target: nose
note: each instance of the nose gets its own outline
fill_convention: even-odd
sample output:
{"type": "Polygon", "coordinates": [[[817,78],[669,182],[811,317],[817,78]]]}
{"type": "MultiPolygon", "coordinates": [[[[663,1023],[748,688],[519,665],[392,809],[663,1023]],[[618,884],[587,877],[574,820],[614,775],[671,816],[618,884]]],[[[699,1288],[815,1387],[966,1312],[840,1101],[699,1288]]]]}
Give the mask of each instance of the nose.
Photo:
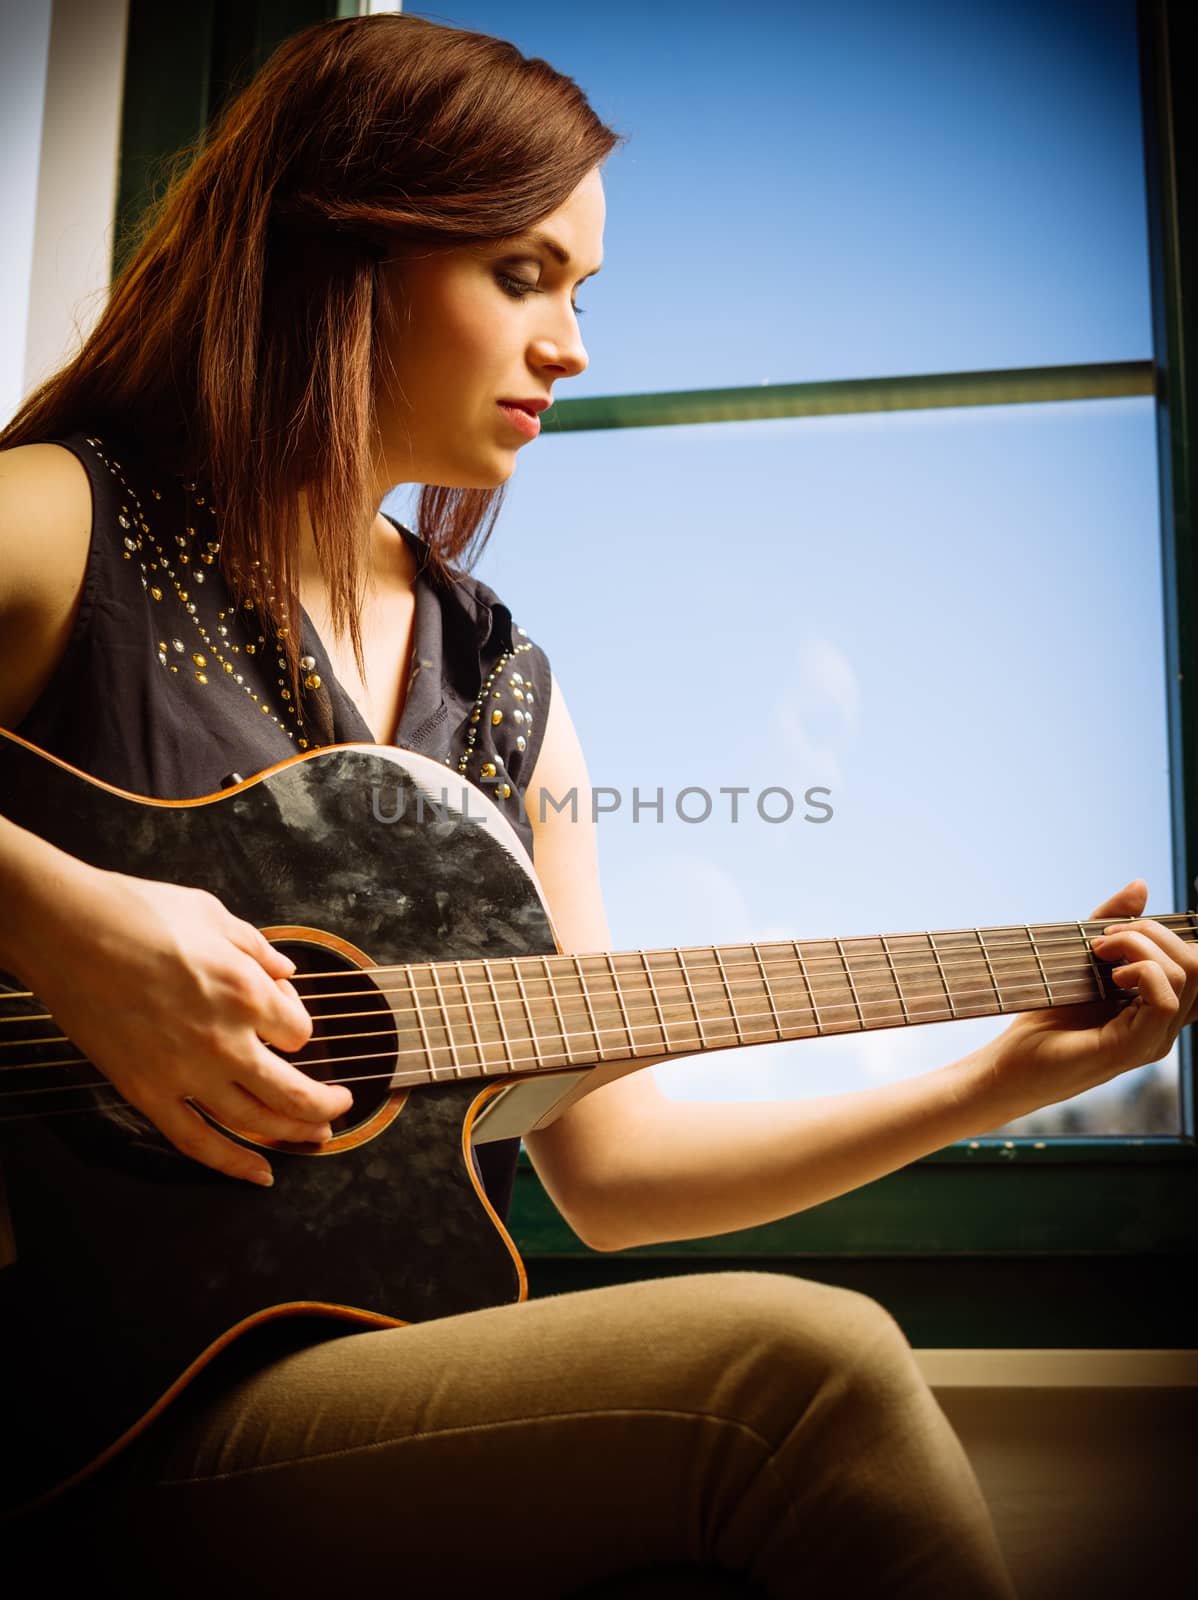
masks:
{"type": "Polygon", "coordinates": [[[555,315],[551,325],[544,326],[533,341],[530,351],[530,359],[537,369],[555,377],[570,377],[580,375],[588,366],[589,358],[581,337],[577,316],[572,307],[567,306],[555,315]]]}

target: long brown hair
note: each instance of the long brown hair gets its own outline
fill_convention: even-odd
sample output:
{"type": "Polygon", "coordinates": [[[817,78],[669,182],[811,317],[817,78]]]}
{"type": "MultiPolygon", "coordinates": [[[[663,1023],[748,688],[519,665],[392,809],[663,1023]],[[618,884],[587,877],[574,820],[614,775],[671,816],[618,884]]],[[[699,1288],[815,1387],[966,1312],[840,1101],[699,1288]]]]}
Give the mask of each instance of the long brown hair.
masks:
{"type": "MultiPolygon", "coordinates": [[[[239,593],[251,592],[255,561],[273,576],[274,601],[258,596],[277,625],[298,614],[295,556],[303,491],[330,589],[334,626],[349,635],[359,660],[364,538],[374,512],[374,393],[380,354],[380,263],[415,248],[448,247],[518,234],[557,208],[618,142],[572,79],[501,40],[404,15],[384,14],[318,24],[285,42],[222,116],[195,159],[149,215],[139,247],[114,285],[107,308],[79,355],[31,396],[0,436],[1,448],[106,426],[144,446],[155,462],[205,482],[220,513],[221,566],[239,593]]],[[[503,489],[422,488],[418,525],[441,568],[473,559],[494,524],[503,489]]],[[[294,676],[296,628],[285,639],[294,676]]]]}

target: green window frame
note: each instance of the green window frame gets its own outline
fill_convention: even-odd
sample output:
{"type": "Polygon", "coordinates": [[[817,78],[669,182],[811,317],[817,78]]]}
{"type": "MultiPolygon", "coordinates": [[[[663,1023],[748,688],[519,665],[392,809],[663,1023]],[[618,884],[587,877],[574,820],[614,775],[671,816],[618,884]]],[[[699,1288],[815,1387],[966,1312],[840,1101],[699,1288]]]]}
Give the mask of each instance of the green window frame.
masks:
{"type": "MultiPolygon", "coordinates": [[[[1195,1147],[1194,1051],[1188,1034],[1181,1043],[1181,1130],[1178,1137],[977,1141],[956,1145],[818,1208],[766,1226],[716,1238],[599,1255],[584,1246],[560,1217],[522,1154],[510,1222],[534,1295],[663,1274],[748,1266],[797,1274],[866,1291],[889,1307],[916,1346],[1190,1347],[1198,1342],[1188,1283],[1198,1240],[1198,1152],[1195,1147]]],[[[1193,905],[1198,861],[1198,633],[1194,602],[1192,426],[1198,412],[1195,269],[1194,132],[1198,114],[1182,86],[1183,7],[1179,0],[1141,0],[1138,8],[1152,281],[1152,361],[590,398],[558,402],[547,432],[978,405],[1155,395],[1158,432],[1175,907],[1193,905]]],[[[171,155],[194,142],[228,95],[286,36],[322,18],[358,13],[357,0],[202,0],[168,16],[150,0],[132,0],[118,207],[117,259],[146,198],[160,184],[171,155]]]]}

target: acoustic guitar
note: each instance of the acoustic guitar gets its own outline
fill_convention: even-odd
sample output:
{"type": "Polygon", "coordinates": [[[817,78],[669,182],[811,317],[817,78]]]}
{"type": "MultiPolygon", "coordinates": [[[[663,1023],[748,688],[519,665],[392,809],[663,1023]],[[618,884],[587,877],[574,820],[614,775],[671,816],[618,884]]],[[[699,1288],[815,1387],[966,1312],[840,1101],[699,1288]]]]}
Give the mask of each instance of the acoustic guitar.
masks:
{"type": "MultiPolygon", "coordinates": [[[[0,1273],[2,1493],[6,1513],[31,1507],[87,1476],[143,1430],[225,1346],[248,1329],[283,1315],[339,1319],[347,1328],[394,1326],[517,1300],[527,1291],[520,1256],[484,1193],[473,1145],[546,1125],[582,1094],[631,1069],[700,1051],[1127,997],[1087,943],[1102,924],[1084,922],[587,955],[561,955],[531,864],[511,826],[483,794],[431,759],[389,748],[339,745],[299,756],[222,792],[184,803],[145,800],[96,782],[13,736],[0,733],[0,812],[96,867],[208,889],[296,961],[295,985],[315,1021],[311,1042],[291,1059],[316,1078],[350,1085],[354,1103],[325,1147],[264,1144],[276,1177],[269,1190],[224,1177],[184,1157],[87,1062],[18,979],[0,973],[0,1143],[16,1256],[0,1273]]],[[[1194,917],[1160,919],[1194,938],[1194,917]]]]}

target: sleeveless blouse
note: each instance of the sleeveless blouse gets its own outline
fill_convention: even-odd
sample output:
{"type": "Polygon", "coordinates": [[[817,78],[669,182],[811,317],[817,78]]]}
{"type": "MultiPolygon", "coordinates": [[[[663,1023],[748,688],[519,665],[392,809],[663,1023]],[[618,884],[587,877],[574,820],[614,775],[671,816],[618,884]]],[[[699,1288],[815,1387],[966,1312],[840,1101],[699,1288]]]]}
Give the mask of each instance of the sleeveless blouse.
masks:
{"type": "MultiPolygon", "coordinates": [[[[127,441],[77,434],[53,441],[73,452],[88,474],[93,498],[93,525],[81,601],[64,654],[44,691],[15,731],[20,737],[97,779],[155,800],[205,796],[301,752],[335,742],[379,743],[332,670],[328,655],[306,612],[301,615],[300,698],[292,695],[276,632],[250,599],[238,607],[220,568],[220,512],[197,485],[155,470],[127,441]]],[[[504,814],[532,855],[532,833],[522,801],[544,734],[551,684],[549,663],[491,589],[472,577],[441,578],[427,568],[428,546],[396,521],[417,562],[410,667],[395,745],[441,762],[479,787],[504,814]]],[[[509,1206],[519,1140],[480,1145],[475,1157],[490,1199],[502,1216],[509,1206]]]]}

